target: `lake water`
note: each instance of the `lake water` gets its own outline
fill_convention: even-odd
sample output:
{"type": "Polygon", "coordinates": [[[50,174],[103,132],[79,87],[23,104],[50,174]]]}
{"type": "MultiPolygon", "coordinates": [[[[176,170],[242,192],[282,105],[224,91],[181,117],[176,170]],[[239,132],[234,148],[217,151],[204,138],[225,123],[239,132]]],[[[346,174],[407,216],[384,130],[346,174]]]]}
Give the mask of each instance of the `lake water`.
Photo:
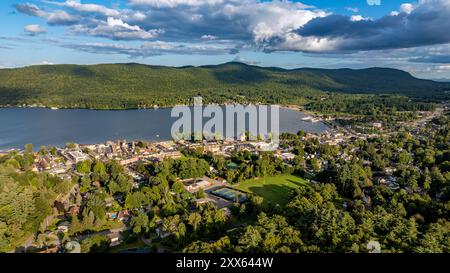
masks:
{"type": "MultiPolygon", "coordinates": [[[[170,133],[172,124],[177,119],[171,117],[171,108],[143,110],[102,111],[77,109],[70,110],[66,109],[54,110],[43,108],[0,108],[0,150],[15,148],[23,148],[25,144],[32,143],[36,149],[44,145],[64,146],[68,142],[86,144],[103,143],[109,140],[115,140],[119,139],[134,140],[162,141],[171,139],[170,133]]],[[[280,108],[280,132],[288,132],[295,133],[302,129],[307,132],[316,133],[323,132],[329,128],[322,122],[312,123],[302,121],[303,113],[285,108],[280,108]]]]}

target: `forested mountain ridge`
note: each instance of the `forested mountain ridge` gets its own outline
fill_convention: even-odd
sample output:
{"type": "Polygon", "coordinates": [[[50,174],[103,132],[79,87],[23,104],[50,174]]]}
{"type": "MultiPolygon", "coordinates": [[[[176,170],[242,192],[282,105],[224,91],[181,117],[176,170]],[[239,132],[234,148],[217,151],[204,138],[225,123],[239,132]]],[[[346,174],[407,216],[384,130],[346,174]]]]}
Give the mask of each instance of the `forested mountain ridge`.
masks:
{"type": "Polygon", "coordinates": [[[195,67],[189,66],[179,68],[159,66],[152,66],[133,63],[125,64],[77,65],[48,65],[0,70],[0,105],[39,105],[69,108],[121,109],[186,104],[193,96],[202,95],[206,103],[245,102],[263,103],[302,104],[315,100],[327,92],[361,93],[372,94],[397,94],[415,97],[440,98],[448,95],[446,91],[450,90],[450,84],[418,79],[403,71],[385,68],[372,68],[359,70],[345,69],[330,70],[305,68],[290,70],[275,68],[252,66],[240,63],[233,62],[225,64],[195,67]]]}

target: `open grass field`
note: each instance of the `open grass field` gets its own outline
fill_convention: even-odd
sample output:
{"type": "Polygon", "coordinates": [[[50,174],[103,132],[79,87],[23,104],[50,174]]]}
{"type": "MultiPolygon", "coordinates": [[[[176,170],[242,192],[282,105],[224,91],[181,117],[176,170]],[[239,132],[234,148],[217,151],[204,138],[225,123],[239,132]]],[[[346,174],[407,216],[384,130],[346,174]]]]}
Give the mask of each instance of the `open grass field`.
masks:
{"type": "Polygon", "coordinates": [[[244,181],[234,186],[235,188],[245,192],[248,192],[256,194],[264,198],[265,203],[269,202],[278,204],[283,205],[289,202],[288,195],[289,197],[289,193],[292,189],[308,185],[308,182],[302,178],[292,175],[283,175],[279,176],[253,179],[244,181]]]}

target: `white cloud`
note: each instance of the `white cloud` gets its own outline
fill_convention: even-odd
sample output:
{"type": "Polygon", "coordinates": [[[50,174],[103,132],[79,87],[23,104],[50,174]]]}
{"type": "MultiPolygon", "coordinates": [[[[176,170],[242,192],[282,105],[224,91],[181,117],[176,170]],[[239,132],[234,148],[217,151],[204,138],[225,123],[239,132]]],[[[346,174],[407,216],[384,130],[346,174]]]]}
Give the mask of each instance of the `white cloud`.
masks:
{"type": "Polygon", "coordinates": [[[346,7],[345,9],[352,12],[357,13],[359,12],[359,8],[355,7],[346,7]]]}
{"type": "Polygon", "coordinates": [[[65,11],[61,10],[58,10],[47,14],[45,17],[47,18],[47,22],[50,24],[60,25],[69,24],[75,23],[77,21],[76,17],[70,14],[65,11]]]}
{"type": "Polygon", "coordinates": [[[218,38],[216,36],[212,35],[203,35],[201,38],[205,40],[215,40],[218,38]]]}
{"type": "Polygon", "coordinates": [[[415,5],[414,5],[410,3],[403,3],[405,4],[401,4],[400,8],[400,12],[403,12],[409,14],[415,9],[415,5]]]}
{"type": "Polygon", "coordinates": [[[69,8],[80,12],[97,13],[102,14],[106,16],[116,16],[114,17],[120,16],[120,12],[117,10],[108,8],[104,6],[96,4],[83,4],[79,1],[72,0],[69,0],[64,2],[47,1],[43,1],[46,3],[55,5],[69,8]]]}
{"type": "Polygon", "coordinates": [[[136,25],[130,25],[124,22],[120,19],[116,19],[112,17],[108,17],[106,22],[103,21],[99,22],[97,26],[93,28],[88,27],[84,25],[76,25],[71,28],[72,32],[86,34],[93,36],[109,38],[115,40],[146,40],[156,38],[160,34],[164,32],[163,30],[157,29],[148,30],[148,31],[142,29],[136,25]]]}
{"type": "Polygon", "coordinates": [[[369,18],[364,17],[360,15],[354,15],[350,17],[350,20],[354,22],[366,20],[369,20],[369,18]]]}
{"type": "Polygon", "coordinates": [[[63,10],[45,11],[33,4],[27,3],[23,4],[19,4],[15,5],[16,10],[23,13],[28,15],[33,16],[41,17],[46,19],[48,24],[59,25],[67,25],[75,23],[77,20],[77,18],[63,10]]]}
{"type": "Polygon", "coordinates": [[[271,51],[301,51],[315,53],[321,52],[332,51],[336,48],[339,43],[339,39],[334,39],[311,37],[303,37],[295,33],[289,33],[281,43],[266,47],[266,50],[271,51]]]}
{"type": "Polygon", "coordinates": [[[48,61],[44,61],[46,60],[43,61],[37,64],[42,65],[54,65],[55,63],[48,61]]]}
{"type": "Polygon", "coordinates": [[[169,7],[171,8],[179,6],[192,6],[213,5],[220,4],[226,1],[224,0],[130,0],[129,2],[134,5],[147,6],[160,8],[163,7],[169,7]]]}
{"type": "Polygon", "coordinates": [[[446,70],[450,70],[450,65],[440,65],[436,67],[438,69],[436,70],[442,71],[446,70]]]}
{"type": "Polygon", "coordinates": [[[32,25],[27,25],[24,27],[24,31],[29,35],[33,36],[41,34],[47,33],[47,30],[39,25],[35,24],[30,24],[32,25]]]}

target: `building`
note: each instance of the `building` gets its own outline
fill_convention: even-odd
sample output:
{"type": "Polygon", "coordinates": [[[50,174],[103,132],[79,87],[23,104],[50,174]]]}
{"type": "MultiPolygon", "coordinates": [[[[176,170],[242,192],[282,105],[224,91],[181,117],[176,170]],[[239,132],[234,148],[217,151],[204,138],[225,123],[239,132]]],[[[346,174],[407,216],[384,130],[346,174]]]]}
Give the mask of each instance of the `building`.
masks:
{"type": "Polygon", "coordinates": [[[227,183],[227,180],[223,179],[225,178],[218,177],[214,179],[220,183],[224,184],[227,183]]]}
{"type": "Polygon", "coordinates": [[[110,242],[110,247],[113,247],[121,244],[122,243],[122,239],[121,238],[120,233],[111,233],[106,236],[109,238],[110,242]]]}
{"type": "Polygon", "coordinates": [[[69,216],[75,216],[79,214],[80,210],[80,206],[76,205],[71,205],[68,210],[66,214],[69,216]]]}
{"type": "Polygon", "coordinates": [[[372,122],[372,126],[375,128],[380,129],[382,128],[382,123],[378,122],[374,122],[373,124],[372,122]]]}
{"type": "Polygon", "coordinates": [[[197,199],[194,201],[196,205],[200,205],[208,203],[216,203],[214,199],[208,198],[199,198],[201,199],[197,199]]]}
{"type": "Polygon", "coordinates": [[[136,156],[134,157],[133,157],[119,161],[119,164],[123,166],[132,164],[137,162],[141,159],[137,156],[136,156]]]}
{"type": "Polygon", "coordinates": [[[209,179],[205,177],[199,180],[195,179],[187,179],[182,181],[185,186],[185,189],[189,192],[193,193],[198,191],[201,189],[205,189],[213,185],[213,182],[209,179]]]}
{"type": "Polygon", "coordinates": [[[295,156],[295,154],[291,153],[283,153],[280,155],[276,155],[279,157],[284,161],[290,161],[294,160],[295,156]]]}
{"type": "Polygon", "coordinates": [[[69,151],[67,154],[69,158],[77,163],[89,159],[89,157],[85,154],[80,151],[69,151]]]}
{"type": "Polygon", "coordinates": [[[170,151],[168,152],[161,152],[158,154],[153,155],[150,157],[160,160],[165,160],[163,159],[168,158],[177,159],[182,157],[182,155],[180,151],[170,151]]]}
{"type": "Polygon", "coordinates": [[[60,223],[57,227],[58,232],[67,233],[69,230],[69,222],[63,221],[65,222],[60,223]]]}
{"type": "Polygon", "coordinates": [[[124,211],[119,212],[118,217],[117,217],[119,221],[124,222],[128,222],[131,218],[131,216],[128,210],[124,210],[124,211]]]}
{"type": "Polygon", "coordinates": [[[221,149],[221,145],[219,143],[215,142],[208,142],[210,143],[205,143],[203,147],[205,153],[209,152],[216,153],[220,151],[221,149]]]}

